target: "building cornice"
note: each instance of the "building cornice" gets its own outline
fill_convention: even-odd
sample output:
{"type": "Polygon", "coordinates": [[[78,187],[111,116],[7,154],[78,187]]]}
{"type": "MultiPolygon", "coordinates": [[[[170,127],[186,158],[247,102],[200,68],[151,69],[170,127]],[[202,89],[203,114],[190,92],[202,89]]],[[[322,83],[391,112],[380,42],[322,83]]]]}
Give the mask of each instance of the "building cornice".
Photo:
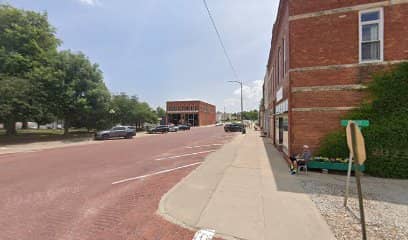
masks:
{"type": "Polygon", "coordinates": [[[319,11],[289,16],[289,21],[291,21],[308,18],[324,16],[334,14],[344,13],[348,12],[357,11],[373,8],[383,7],[400,4],[404,4],[408,3],[408,0],[386,0],[388,1],[383,1],[374,3],[362,4],[349,7],[338,8],[334,9],[319,11]]]}

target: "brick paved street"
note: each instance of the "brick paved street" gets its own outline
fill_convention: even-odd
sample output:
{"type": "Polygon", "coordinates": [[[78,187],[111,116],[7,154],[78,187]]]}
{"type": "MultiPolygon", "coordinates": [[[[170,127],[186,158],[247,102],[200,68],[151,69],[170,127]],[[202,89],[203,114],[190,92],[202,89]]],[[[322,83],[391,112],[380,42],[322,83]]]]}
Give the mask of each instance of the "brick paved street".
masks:
{"type": "Polygon", "coordinates": [[[157,135],[129,140],[111,140],[104,143],[44,150],[36,152],[8,154],[0,155],[0,239],[37,240],[57,239],[66,240],[106,239],[113,240],[117,239],[154,240],[152,239],[177,240],[192,239],[194,232],[187,230],[163,220],[156,212],[161,196],[199,165],[194,165],[157,175],[149,175],[158,172],[200,162],[211,152],[230,140],[235,134],[226,134],[221,127],[210,127],[206,128],[197,128],[190,131],[157,135]],[[116,184],[112,183],[126,179],[147,175],[147,177],[116,184]]]}

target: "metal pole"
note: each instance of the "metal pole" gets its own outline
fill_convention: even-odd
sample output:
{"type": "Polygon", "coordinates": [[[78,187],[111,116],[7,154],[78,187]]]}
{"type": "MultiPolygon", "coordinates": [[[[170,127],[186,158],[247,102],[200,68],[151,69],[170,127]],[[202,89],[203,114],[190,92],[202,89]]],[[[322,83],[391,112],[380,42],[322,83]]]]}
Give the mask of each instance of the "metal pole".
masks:
{"type": "Polygon", "coordinates": [[[243,84],[244,83],[240,82],[241,90],[241,122],[243,125],[243,84]]]}
{"type": "Polygon", "coordinates": [[[352,123],[350,127],[351,127],[351,134],[352,144],[355,162],[355,172],[357,188],[359,201],[360,214],[360,218],[362,230],[362,239],[365,240],[367,239],[365,221],[365,217],[363,203],[362,191],[361,187],[360,176],[360,170],[359,157],[356,138],[356,127],[357,127],[355,123],[352,123]]]}
{"type": "Polygon", "coordinates": [[[350,151],[349,157],[349,161],[347,177],[346,184],[346,189],[344,201],[344,207],[348,206],[347,205],[348,198],[349,192],[349,185],[351,174],[352,164],[353,156],[351,152],[350,151]]]}

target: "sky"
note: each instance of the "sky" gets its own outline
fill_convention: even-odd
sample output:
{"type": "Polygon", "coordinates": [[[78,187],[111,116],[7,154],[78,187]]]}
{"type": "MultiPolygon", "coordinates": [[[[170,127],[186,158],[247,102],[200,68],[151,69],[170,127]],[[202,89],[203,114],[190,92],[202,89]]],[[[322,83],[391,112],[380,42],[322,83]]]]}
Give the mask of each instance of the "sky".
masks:
{"type": "MultiPolygon", "coordinates": [[[[235,80],[210,21],[202,0],[31,0],[0,0],[0,3],[9,3],[15,7],[48,13],[49,21],[57,30],[57,37],[63,41],[60,49],[70,49],[75,52],[80,51],[87,55],[91,61],[99,65],[104,74],[104,80],[111,93],[125,92],[130,95],[137,95],[140,100],[148,102],[154,108],[158,106],[165,107],[166,101],[194,99],[206,101],[217,106],[217,111],[240,112],[240,91],[239,84],[227,82],[235,80]]],[[[240,80],[244,81],[244,110],[250,110],[258,108],[262,93],[262,87],[270,46],[273,24],[277,15],[278,0],[207,0],[208,4],[240,80]]]]}

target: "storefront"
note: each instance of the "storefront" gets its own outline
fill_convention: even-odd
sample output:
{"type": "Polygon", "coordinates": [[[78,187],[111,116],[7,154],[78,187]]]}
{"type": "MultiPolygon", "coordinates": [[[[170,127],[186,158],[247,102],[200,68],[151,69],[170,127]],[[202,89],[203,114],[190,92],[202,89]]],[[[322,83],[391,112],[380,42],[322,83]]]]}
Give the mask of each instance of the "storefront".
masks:
{"type": "Polygon", "coordinates": [[[288,154],[289,144],[289,139],[288,108],[288,100],[286,99],[277,105],[275,111],[275,144],[281,147],[283,151],[287,154],[288,154]]]}
{"type": "Polygon", "coordinates": [[[200,101],[196,100],[197,101],[171,101],[167,102],[166,107],[167,112],[166,123],[168,124],[181,125],[179,124],[194,126],[203,126],[208,125],[215,124],[216,118],[216,106],[200,101]]]}

